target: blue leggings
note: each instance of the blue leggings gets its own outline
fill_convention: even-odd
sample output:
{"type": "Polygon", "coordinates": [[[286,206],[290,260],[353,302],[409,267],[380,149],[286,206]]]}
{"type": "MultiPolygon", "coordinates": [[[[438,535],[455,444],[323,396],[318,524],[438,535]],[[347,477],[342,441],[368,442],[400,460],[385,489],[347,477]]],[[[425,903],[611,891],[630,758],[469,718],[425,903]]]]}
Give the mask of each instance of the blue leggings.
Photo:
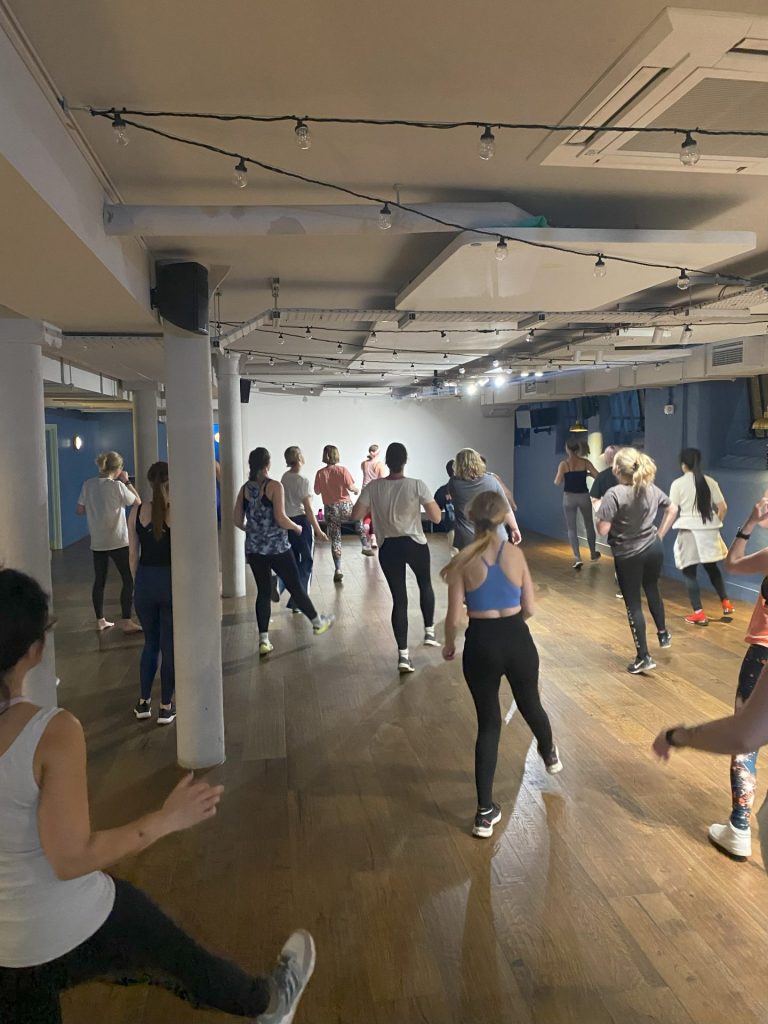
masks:
{"type": "MultiPolygon", "coordinates": [[[[750,827],[752,810],[756,785],[756,771],[757,751],[731,757],[730,771],[732,798],[731,824],[736,828],[746,829],[750,827]]],[[[736,696],[736,709],[745,703],[752,693],[759,677],[768,659],[768,648],[761,645],[752,644],[748,649],[741,666],[736,696]]]]}
{"type": "Polygon", "coordinates": [[[150,700],[154,680],[160,659],[161,693],[161,703],[167,706],[172,702],[175,687],[172,603],[170,566],[139,566],[135,577],[134,606],[144,633],[144,645],[140,662],[140,677],[141,699],[150,700]]]}

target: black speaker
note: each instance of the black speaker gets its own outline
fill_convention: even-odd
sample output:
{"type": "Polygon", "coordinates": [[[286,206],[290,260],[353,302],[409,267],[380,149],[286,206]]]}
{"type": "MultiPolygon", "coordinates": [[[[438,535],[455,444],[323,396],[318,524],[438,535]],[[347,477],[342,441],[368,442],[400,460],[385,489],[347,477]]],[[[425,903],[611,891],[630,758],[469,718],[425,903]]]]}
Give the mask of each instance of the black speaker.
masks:
{"type": "Polygon", "coordinates": [[[185,331],[201,335],[208,335],[209,292],[208,287],[208,272],[206,267],[194,262],[156,263],[156,286],[152,294],[153,305],[157,307],[163,319],[185,331]]]}
{"type": "Polygon", "coordinates": [[[240,400],[242,404],[248,404],[250,399],[251,387],[251,383],[250,379],[240,378],[240,400]]]}

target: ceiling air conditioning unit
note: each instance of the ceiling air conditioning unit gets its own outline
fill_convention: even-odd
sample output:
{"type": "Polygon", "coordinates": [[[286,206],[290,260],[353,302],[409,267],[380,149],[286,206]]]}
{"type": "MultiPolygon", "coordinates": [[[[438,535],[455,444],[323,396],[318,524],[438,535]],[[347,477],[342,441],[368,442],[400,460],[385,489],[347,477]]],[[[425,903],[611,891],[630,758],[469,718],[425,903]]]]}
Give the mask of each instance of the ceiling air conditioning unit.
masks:
{"type": "Polygon", "coordinates": [[[545,380],[541,379],[538,380],[527,380],[522,383],[522,396],[526,399],[530,399],[542,396],[550,397],[555,393],[555,388],[554,379],[545,380]]]}

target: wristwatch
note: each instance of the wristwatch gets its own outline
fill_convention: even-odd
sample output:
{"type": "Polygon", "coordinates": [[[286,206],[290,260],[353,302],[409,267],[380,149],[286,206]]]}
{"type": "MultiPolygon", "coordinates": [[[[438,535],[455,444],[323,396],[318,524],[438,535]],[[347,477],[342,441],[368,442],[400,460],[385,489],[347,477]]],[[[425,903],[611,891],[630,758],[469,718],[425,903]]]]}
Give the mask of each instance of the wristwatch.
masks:
{"type": "Polygon", "coordinates": [[[745,533],[743,529],[739,529],[736,534],[736,538],[745,540],[746,541],[750,539],[752,533],[745,533]]]}
{"type": "Polygon", "coordinates": [[[665,737],[667,744],[671,747],[679,748],[685,745],[681,744],[674,741],[674,732],[678,729],[683,727],[677,726],[667,730],[665,733],[665,737]]]}

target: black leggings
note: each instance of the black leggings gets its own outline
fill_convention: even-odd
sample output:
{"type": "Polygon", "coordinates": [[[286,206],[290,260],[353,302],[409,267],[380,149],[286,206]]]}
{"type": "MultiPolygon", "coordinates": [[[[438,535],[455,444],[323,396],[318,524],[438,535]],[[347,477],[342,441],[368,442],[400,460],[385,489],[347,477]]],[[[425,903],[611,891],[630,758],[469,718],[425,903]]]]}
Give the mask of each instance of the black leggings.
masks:
{"type": "Polygon", "coordinates": [[[649,654],[646,636],[646,629],[641,600],[641,594],[643,590],[658,633],[664,632],[666,628],[664,607],[658,585],[659,579],[663,565],[663,549],[661,541],[656,539],[652,544],[637,554],[629,557],[616,557],[614,563],[619,586],[626,605],[629,624],[635,643],[638,657],[645,657],[649,654]]]}
{"type": "Polygon", "coordinates": [[[518,614],[496,619],[471,619],[466,633],[463,655],[463,672],[476,707],[478,731],[475,749],[475,773],[478,807],[486,810],[491,804],[501,726],[499,691],[501,676],[506,675],[517,706],[536,739],[540,755],[545,758],[553,752],[553,739],[549,718],[541,703],[538,684],[539,658],[536,647],[522,615],[518,614]]]}
{"type": "Polygon", "coordinates": [[[287,552],[272,555],[248,554],[246,558],[250,566],[257,586],[256,615],[259,632],[264,633],[268,631],[271,612],[272,582],[272,571],[282,580],[291,597],[293,604],[311,620],[317,618],[317,612],[305,589],[301,585],[298,568],[293,552],[290,548],[287,552]]]}
{"type": "MultiPolygon", "coordinates": [[[[690,602],[694,611],[702,610],[702,603],[700,590],[697,579],[698,564],[693,564],[682,569],[690,602]]],[[[721,601],[727,600],[727,594],[721,571],[717,563],[701,563],[721,601]]]]}
{"type": "Polygon", "coordinates": [[[406,582],[406,566],[410,566],[416,577],[420,598],[420,605],[425,627],[430,629],[434,624],[435,597],[431,581],[429,545],[419,543],[410,537],[395,537],[384,540],[379,547],[379,561],[392,595],[393,603],[391,623],[399,651],[407,649],[408,635],[408,602],[406,582]]]}
{"type": "Polygon", "coordinates": [[[267,978],[251,976],[229,961],[213,955],[199,946],[141,891],[125,881],[116,880],[115,905],[105,923],[90,938],[70,952],[52,961],[28,968],[0,968],[0,1020],[5,1024],[61,1024],[59,992],[92,980],[100,980],[123,984],[142,983],[164,987],[195,1006],[219,1010],[237,1016],[255,1018],[267,1009],[270,997],[270,984],[267,978]]]}
{"type": "Polygon", "coordinates": [[[110,550],[92,552],[95,576],[92,592],[92,600],[95,613],[97,620],[103,618],[104,593],[108,569],[108,562],[111,557],[122,579],[122,586],[120,598],[122,619],[130,619],[133,597],[133,577],[131,573],[129,561],[129,547],[110,550]]]}

